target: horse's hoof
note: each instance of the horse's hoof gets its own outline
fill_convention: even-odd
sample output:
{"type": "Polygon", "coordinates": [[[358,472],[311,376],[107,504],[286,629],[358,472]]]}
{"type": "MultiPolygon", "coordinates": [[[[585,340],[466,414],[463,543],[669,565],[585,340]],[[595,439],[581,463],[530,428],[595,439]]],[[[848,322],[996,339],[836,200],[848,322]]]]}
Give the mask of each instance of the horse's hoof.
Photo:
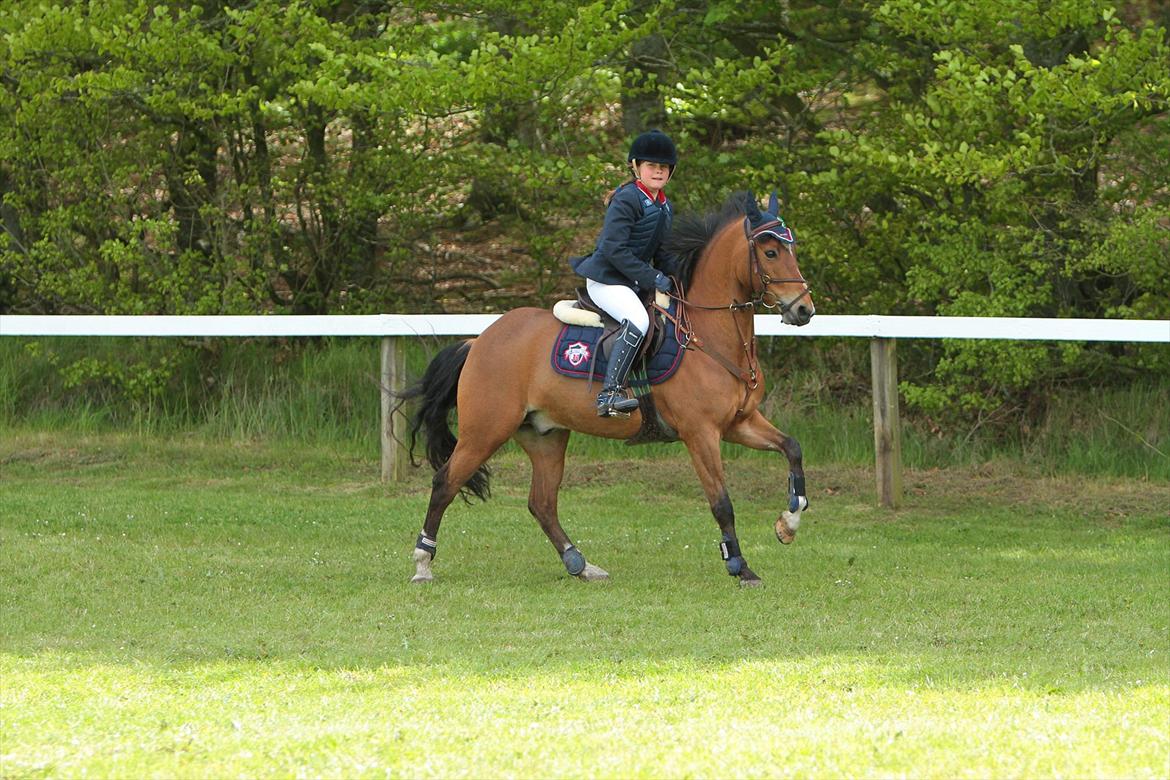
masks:
{"type": "Polygon", "coordinates": [[[410,581],[415,584],[428,583],[434,579],[431,564],[434,556],[425,550],[416,547],[412,554],[412,557],[416,564],[416,572],[410,581]]]}
{"type": "Polygon", "coordinates": [[[775,523],[775,533],[780,543],[785,544],[789,544],[794,541],[800,520],[799,513],[795,514],[784,511],[775,523]]]}
{"type": "Polygon", "coordinates": [[[605,581],[609,579],[609,575],[606,571],[591,563],[586,563],[585,567],[580,573],[576,575],[578,579],[589,582],[600,581],[605,581]]]}
{"type": "Polygon", "coordinates": [[[741,577],[738,584],[740,588],[751,588],[760,587],[763,585],[763,581],[758,577],[749,578],[741,577]]]}

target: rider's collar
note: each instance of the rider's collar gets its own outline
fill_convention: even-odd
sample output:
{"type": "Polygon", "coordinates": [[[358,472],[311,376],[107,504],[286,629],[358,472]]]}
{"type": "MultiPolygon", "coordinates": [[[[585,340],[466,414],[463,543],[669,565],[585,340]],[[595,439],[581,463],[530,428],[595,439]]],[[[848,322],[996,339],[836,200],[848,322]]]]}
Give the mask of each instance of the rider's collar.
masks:
{"type": "Polygon", "coordinates": [[[658,192],[657,196],[653,195],[648,188],[644,186],[640,180],[635,180],[635,183],[638,189],[648,198],[653,202],[660,205],[667,200],[664,189],[658,192]]]}

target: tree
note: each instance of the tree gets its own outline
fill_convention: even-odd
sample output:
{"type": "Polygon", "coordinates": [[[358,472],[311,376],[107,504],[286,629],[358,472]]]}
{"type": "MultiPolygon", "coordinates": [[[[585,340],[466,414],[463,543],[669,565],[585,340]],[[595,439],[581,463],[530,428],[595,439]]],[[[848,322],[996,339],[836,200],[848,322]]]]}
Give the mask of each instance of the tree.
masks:
{"type": "Polygon", "coordinates": [[[624,33],[610,36],[618,14],[603,4],[501,4],[480,19],[454,5],[402,7],[347,1],[156,6],[125,0],[97,6],[48,7],[28,1],[0,13],[0,24],[6,33],[3,149],[0,160],[7,207],[0,270],[15,288],[9,305],[20,310],[185,313],[287,310],[299,314],[378,309],[424,303],[416,286],[404,285],[419,242],[441,225],[448,199],[465,199],[471,182],[512,181],[518,199],[554,189],[542,177],[570,178],[561,167],[565,150],[582,147],[563,119],[566,108],[596,100],[593,66],[621,48],[624,33]]]}
{"type": "MultiPolygon", "coordinates": [[[[673,123],[688,139],[683,160],[688,177],[700,168],[698,193],[750,185],[758,191],[778,185],[787,195],[787,214],[801,239],[801,263],[815,283],[821,311],[1088,317],[1170,317],[1169,173],[1167,156],[1154,150],[1170,148],[1170,64],[1164,20],[1150,19],[1149,4],[1066,1],[1038,4],[1029,0],[962,4],[916,0],[826,3],[793,1],[780,5],[716,3],[700,7],[677,4],[661,14],[675,69],[664,95],[673,123]]],[[[1093,347],[957,342],[911,354],[910,375],[929,378],[902,384],[908,400],[925,408],[986,415],[1042,396],[1047,384],[1066,378],[1168,367],[1164,355],[1138,347],[1093,347]]]]}
{"type": "MultiPolygon", "coordinates": [[[[391,4],[365,0],[311,0],[152,4],[139,0],[56,6],[19,0],[0,8],[0,305],[5,311],[145,313],[348,312],[443,309],[452,285],[484,274],[448,263],[431,238],[493,220],[532,260],[509,270],[538,301],[554,293],[577,229],[600,220],[599,196],[617,182],[628,136],[659,123],[679,141],[683,158],[670,194],[683,209],[703,209],[735,189],[780,190],[822,312],[1170,317],[1170,157],[1170,59],[1165,8],[1148,0],[1111,5],[1100,0],[1004,0],[964,3],[941,0],[790,0],[544,3],[533,0],[391,4]]],[[[961,343],[910,351],[905,396],[925,408],[983,415],[1028,403],[1056,380],[1170,370],[1164,352],[1138,348],[961,343]]]]}

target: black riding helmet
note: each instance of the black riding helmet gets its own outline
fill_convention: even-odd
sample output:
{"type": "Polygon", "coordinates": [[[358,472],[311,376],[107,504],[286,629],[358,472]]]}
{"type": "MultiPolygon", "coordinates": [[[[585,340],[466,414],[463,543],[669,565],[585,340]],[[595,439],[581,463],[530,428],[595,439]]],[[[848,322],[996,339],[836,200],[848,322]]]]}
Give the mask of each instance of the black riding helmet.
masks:
{"type": "Polygon", "coordinates": [[[653,162],[668,165],[672,172],[678,161],[678,153],[675,145],[669,136],[658,130],[651,130],[636,137],[631,145],[627,161],[653,162]]]}

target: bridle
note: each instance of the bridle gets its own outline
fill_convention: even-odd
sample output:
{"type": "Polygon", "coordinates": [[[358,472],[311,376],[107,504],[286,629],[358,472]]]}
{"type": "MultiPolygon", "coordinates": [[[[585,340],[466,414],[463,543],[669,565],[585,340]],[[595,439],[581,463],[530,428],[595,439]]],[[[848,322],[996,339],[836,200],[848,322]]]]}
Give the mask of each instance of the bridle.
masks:
{"type": "Polygon", "coordinates": [[[779,308],[782,315],[787,313],[802,299],[810,295],[811,290],[806,279],[801,276],[793,278],[774,278],[766,272],[758,255],[758,239],[766,233],[776,237],[790,255],[795,241],[791,231],[781,219],[777,218],[753,228],[749,217],[744,218],[744,230],[748,245],[747,261],[749,268],[751,299],[745,302],[732,301],[723,305],[700,305],[687,301],[680,295],[672,293],[668,296],[679,301],[678,316],[673,316],[664,308],[654,305],[666,318],[674,322],[680,334],[680,341],[684,349],[698,349],[712,357],[745,385],[744,398],[737,411],[737,418],[743,417],[752,392],[758,387],[760,374],[754,332],[745,337],[738,318],[734,318],[737,334],[748,364],[746,369],[705,345],[702,339],[691,329],[686,309],[725,310],[735,313],[746,310],[753,310],[757,304],[769,309],[779,308]],[[800,283],[803,287],[802,293],[788,303],[782,302],[776,294],[769,289],[771,284],[800,283]],[[760,290],[754,289],[757,278],[760,284],[760,290]],[[767,296],[773,299],[768,303],[767,296]]]}
{"type": "Polygon", "coordinates": [[[769,234],[777,238],[785,250],[792,255],[792,247],[796,242],[791,231],[782,219],[777,218],[753,228],[749,217],[744,218],[744,231],[748,244],[747,260],[749,269],[751,299],[745,302],[732,301],[722,305],[699,305],[674,294],[669,295],[691,308],[706,310],[728,310],[734,312],[753,308],[758,304],[767,309],[779,309],[782,315],[786,314],[802,299],[810,295],[811,289],[806,279],[801,276],[793,277],[772,277],[765,270],[758,254],[758,240],[761,236],[769,234]],[[784,303],[770,288],[772,284],[800,283],[803,291],[791,301],[784,303]],[[756,279],[761,287],[756,291],[756,279]]]}
{"type": "Polygon", "coordinates": [[[801,276],[780,278],[771,277],[765,270],[759,258],[757,242],[759,237],[766,234],[774,235],[780,242],[784,250],[792,254],[792,246],[796,243],[793,235],[782,219],[777,218],[752,229],[750,218],[744,217],[744,230],[748,243],[748,262],[761,284],[758,294],[754,288],[754,280],[752,287],[753,298],[751,303],[761,305],[768,309],[779,308],[782,315],[787,313],[802,299],[810,295],[811,290],[807,280],[801,276]],[[798,283],[803,287],[801,294],[787,303],[783,302],[768,288],[773,284],[787,284],[798,283]],[[765,298],[772,295],[771,304],[765,298]]]}

